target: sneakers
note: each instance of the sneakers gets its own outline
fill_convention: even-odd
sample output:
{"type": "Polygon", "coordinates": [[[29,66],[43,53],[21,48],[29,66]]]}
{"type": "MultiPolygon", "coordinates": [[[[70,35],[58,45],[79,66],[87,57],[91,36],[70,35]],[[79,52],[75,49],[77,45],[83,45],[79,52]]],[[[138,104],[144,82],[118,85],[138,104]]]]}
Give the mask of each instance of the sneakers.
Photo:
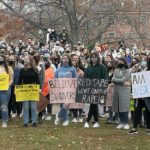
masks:
{"type": "Polygon", "coordinates": [[[12,114],[12,118],[14,118],[18,116],[16,115],[18,114],[14,113],[12,114]]]}
{"type": "Polygon", "coordinates": [[[93,128],[99,128],[100,126],[98,122],[96,122],[93,126],[93,128]]]}
{"type": "Polygon", "coordinates": [[[3,122],[2,124],[2,128],[7,128],[8,127],[7,122],[3,122]]]}
{"type": "Polygon", "coordinates": [[[46,116],[45,120],[48,121],[52,120],[51,119],[51,116],[49,115],[47,116],[46,116]]]}
{"type": "Polygon", "coordinates": [[[78,122],[79,121],[81,124],[83,122],[83,118],[79,118],[78,122]]]}
{"type": "Polygon", "coordinates": [[[60,120],[58,116],[58,114],[56,114],[56,118],[54,124],[57,125],[59,124],[60,120]]]}
{"type": "Polygon", "coordinates": [[[69,125],[69,121],[67,120],[68,121],[64,121],[63,126],[68,126],[69,125]]]}
{"type": "Polygon", "coordinates": [[[123,128],[125,130],[129,130],[130,128],[131,127],[127,124],[125,124],[123,128]]]}
{"type": "Polygon", "coordinates": [[[72,122],[77,123],[79,121],[75,118],[73,118],[72,122]]]}
{"type": "Polygon", "coordinates": [[[44,114],[42,117],[42,119],[43,121],[46,117],[44,114]]]}
{"type": "Polygon", "coordinates": [[[89,128],[89,125],[87,121],[84,125],[84,128],[89,128]]]}
{"type": "Polygon", "coordinates": [[[123,129],[124,128],[124,124],[120,124],[115,128],[119,129],[123,129]]]}
{"type": "Polygon", "coordinates": [[[139,132],[135,129],[131,129],[133,130],[129,131],[129,134],[137,134],[139,132]]]}

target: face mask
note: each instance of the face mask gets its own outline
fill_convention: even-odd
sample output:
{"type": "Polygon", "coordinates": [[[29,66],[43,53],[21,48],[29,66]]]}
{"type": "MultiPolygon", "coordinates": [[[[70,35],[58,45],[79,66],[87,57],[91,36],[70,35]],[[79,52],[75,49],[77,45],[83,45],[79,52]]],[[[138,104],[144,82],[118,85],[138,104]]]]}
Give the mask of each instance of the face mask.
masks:
{"type": "Polygon", "coordinates": [[[0,61],[0,65],[3,65],[4,63],[4,61],[0,61]]]}
{"type": "Polygon", "coordinates": [[[9,65],[14,65],[14,61],[9,61],[9,65]]]}
{"type": "Polygon", "coordinates": [[[124,66],[124,64],[118,64],[118,68],[123,68],[124,66]]]}
{"type": "Polygon", "coordinates": [[[141,64],[141,65],[144,69],[147,65],[147,62],[146,61],[142,61],[141,64]]]}
{"type": "Polygon", "coordinates": [[[98,59],[99,58],[91,58],[91,60],[95,65],[97,63],[98,59]]]}

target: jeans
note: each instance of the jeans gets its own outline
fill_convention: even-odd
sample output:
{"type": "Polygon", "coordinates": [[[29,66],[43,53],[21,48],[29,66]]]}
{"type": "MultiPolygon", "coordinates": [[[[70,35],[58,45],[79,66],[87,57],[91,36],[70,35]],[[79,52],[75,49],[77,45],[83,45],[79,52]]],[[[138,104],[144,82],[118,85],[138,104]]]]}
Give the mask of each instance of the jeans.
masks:
{"type": "Polygon", "coordinates": [[[26,101],[24,102],[23,103],[23,116],[24,124],[28,124],[29,122],[29,109],[31,109],[31,116],[32,124],[35,123],[36,123],[37,119],[37,102],[35,101],[26,101]]]}
{"type": "Polygon", "coordinates": [[[11,92],[11,88],[9,88],[8,91],[0,91],[0,107],[2,115],[2,121],[4,122],[8,122],[8,105],[11,92]]]}
{"type": "Polygon", "coordinates": [[[58,114],[58,117],[64,121],[67,121],[68,119],[68,109],[64,107],[64,104],[61,104],[60,106],[60,110],[58,114]]]}
{"type": "Polygon", "coordinates": [[[128,112],[119,112],[120,123],[121,122],[123,124],[128,124],[128,112]]]}

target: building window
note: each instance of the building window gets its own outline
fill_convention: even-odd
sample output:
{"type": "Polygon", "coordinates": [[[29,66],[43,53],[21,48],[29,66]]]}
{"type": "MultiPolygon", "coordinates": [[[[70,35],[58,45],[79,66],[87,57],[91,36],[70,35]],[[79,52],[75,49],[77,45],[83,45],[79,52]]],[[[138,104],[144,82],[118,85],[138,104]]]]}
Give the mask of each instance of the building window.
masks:
{"type": "Polygon", "coordinates": [[[133,34],[131,33],[133,32],[127,32],[126,35],[127,38],[131,38],[133,34]]]}
{"type": "Polygon", "coordinates": [[[140,16],[140,22],[145,23],[146,21],[146,16],[140,16]]]}
{"type": "Polygon", "coordinates": [[[110,32],[109,34],[109,38],[111,38],[111,39],[115,37],[115,33],[114,32],[110,32]]]}
{"type": "Polygon", "coordinates": [[[109,16],[109,22],[112,24],[114,24],[114,16],[109,16]]]}
{"type": "Polygon", "coordinates": [[[133,0],[133,6],[136,7],[137,3],[137,1],[135,0],[133,0]]]}
{"type": "Polygon", "coordinates": [[[121,5],[121,7],[124,7],[125,4],[122,0],[121,5]]]}

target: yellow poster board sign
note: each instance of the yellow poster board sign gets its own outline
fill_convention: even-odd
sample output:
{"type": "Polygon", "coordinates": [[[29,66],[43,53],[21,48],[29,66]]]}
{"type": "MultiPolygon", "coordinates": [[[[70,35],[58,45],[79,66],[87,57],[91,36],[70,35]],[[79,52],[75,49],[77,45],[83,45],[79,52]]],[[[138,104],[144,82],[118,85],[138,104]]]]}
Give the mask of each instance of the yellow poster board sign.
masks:
{"type": "Polygon", "coordinates": [[[7,91],[9,87],[9,74],[0,74],[0,91],[7,91]]]}
{"type": "Polygon", "coordinates": [[[15,86],[15,90],[16,100],[17,102],[24,101],[30,101],[28,100],[33,101],[39,101],[39,85],[35,84],[27,84],[25,85],[19,85],[15,86]]]}

